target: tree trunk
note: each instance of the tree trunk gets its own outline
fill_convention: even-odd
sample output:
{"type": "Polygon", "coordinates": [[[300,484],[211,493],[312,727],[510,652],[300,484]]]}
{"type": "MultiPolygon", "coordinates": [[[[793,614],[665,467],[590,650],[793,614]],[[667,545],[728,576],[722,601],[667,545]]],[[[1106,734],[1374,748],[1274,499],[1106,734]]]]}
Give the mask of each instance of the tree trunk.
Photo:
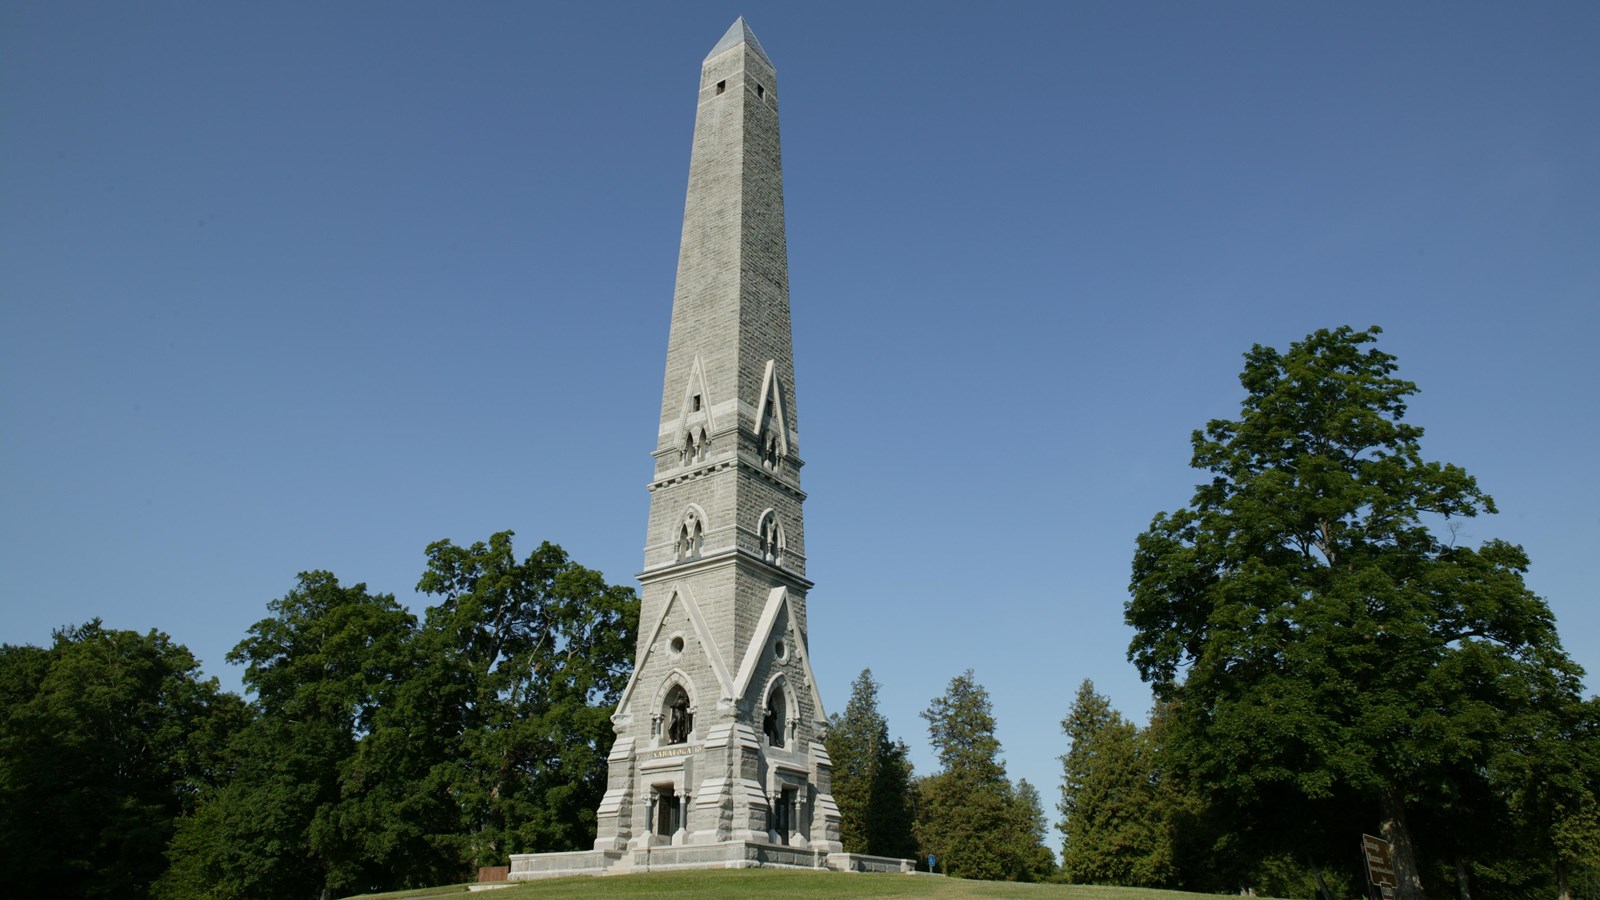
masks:
{"type": "Polygon", "coordinates": [[[1396,892],[1398,900],[1422,900],[1423,892],[1414,849],[1406,822],[1403,803],[1397,793],[1391,788],[1385,790],[1381,799],[1382,835],[1391,845],[1392,862],[1397,883],[1396,892]]]}
{"type": "Polygon", "coordinates": [[[1471,900],[1471,896],[1468,865],[1464,857],[1458,855],[1455,862],[1459,900],[1471,900]]]}
{"type": "Polygon", "coordinates": [[[1572,900],[1572,895],[1569,876],[1569,867],[1565,861],[1558,859],[1556,863],[1556,874],[1558,893],[1558,900],[1572,900]]]}

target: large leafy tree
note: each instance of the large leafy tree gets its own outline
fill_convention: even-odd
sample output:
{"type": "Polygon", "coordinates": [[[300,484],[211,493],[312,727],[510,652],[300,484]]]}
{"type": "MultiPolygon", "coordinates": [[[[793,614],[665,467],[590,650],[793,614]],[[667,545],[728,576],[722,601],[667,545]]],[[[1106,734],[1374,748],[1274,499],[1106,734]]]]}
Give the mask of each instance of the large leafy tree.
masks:
{"type": "Polygon", "coordinates": [[[0,891],[9,896],[126,897],[145,896],[166,864],[162,854],[178,820],[215,775],[211,748],[243,717],[239,698],[220,692],[215,679],[201,680],[195,657],[163,633],[107,629],[96,620],[56,632],[52,647],[0,646],[0,848],[0,891]]]}
{"type": "Polygon", "coordinates": [[[1172,834],[1155,759],[1155,746],[1147,732],[1123,717],[1085,678],[1062,726],[1070,741],[1068,753],[1063,756],[1064,775],[1058,807],[1064,816],[1059,826],[1064,835],[1062,869],[1070,882],[1157,887],[1170,885],[1175,875],[1172,834]]]}
{"type": "Polygon", "coordinates": [[[918,782],[916,835],[923,850],[938,857],[940,869],[951,875],[970,879],[1032,881],[1047,876],[1053,863],[1047,847],[1042,855],[1036,851],[1042,844],[1036,791],[1030,809],[1008,778],[1003,764],[988,692],[976,682],[971,669],[953,679],[944,694],[920,715],[928,721],[931,742],[938,756],[941,770],[918,782]]]}
{"type": "Polygon", "coordinates": [[[1592,698],[1584,702],[1564,702],[1552,714],[1535,717],[1536,727],[1555,729],[1503,754],[1491,774],[1502,784],[1512,809],[1526,826],[1523,841],[1510,852],[1555,859],[1555,884],[1558,900],[1572,900],[1574,876],[1593,876],[1600,871],[1600,719],[1600,699],[1592,698]]]}
{"type": "Polygon", "coordinates": [[[379,711],[409,674],[417,625],[415,618],[398,605],[392,595],[373,595],[361,584],[345,587],[328,571],[301,573],[296,588],[268,605],[271,615],[251,627],[248,637],[229,653],[229,661],[245,664],[244,682],[253,696],[254,720],[232,738],[228,751],[232,769],[231,778],[182,823],[169,851],[173,864],[160,885],[161,894],[174,897],[324,896],[393,886],[396,877],[367,848],[350,818],[365,800],[362,781],[351,777],[359,743],[374,729],[379,711]]]}
{"type": "Polygon", "coordinates": [[[430,774],[459,804],[464,858],[472,865],[503,864],[508,853],[585,849],[593,844],[596,810],[605,788],[607,755],[615,736],[610,717],[629,673],[640,610],[633,590],[607,584],[600,573],[572,562],[561,548],[546,541],[519,562],[508,530],[464,548],[443,540],[427,547],[428,567],[417,588],[442,599],[427,614],[423,637],[428,662],[427,691],[410,699],[425,702],[457,744],[453,759],[430,774]]]}
{"type": "Polygon", "coordinates": [[[848,852],[903,858],[916,857],[918,850],[913,832],[912,773],[908,747],[902,742],[891,740],[886,719],[878,709],[877,698],[879,686],[868,668],[853,682],[851,697],[843,713],[833,715],[824,742],[832,762],[832,794],[840,811],[843,848],[848,852]]]}
{"type": "MultiPolygon", "coordinates": [[[[1380,330],[1320,330],[1282,352],[1259,344],[1246,353],[1241,382],[1247,393],[1237,420],[1214,420],[1193,436],[1193,466],[1211,473],[1184,509],[1158,515],[1138,540],[1126,618],[1136,631],[1129,653],[1146,679],[1181,712],[1167,741],[1175,762],[1193,781],[1213,787],[1267,852],[1322,831],[1321,861],[1348,859],[1345,835],[1327,836],[1366,809],[1394,844],[1402,898],[1420,895],[1419,834],[1407,825],[1413,813],[1468,795],[1460,779],[1483,777],[1507,751],[1526,752],[1560,729],[1548,717],[1577,699],[1582,672],[1562,652],[1549,608],[1522,581],[1529,561],[1520,547],[1494,539],[1472,548],[1457,541],[1456,522],[1494,509],[1493,501],[1462,468],[1422,457],[1422,429],[1403,420],[1415,385],[1396,376],[1396,358],[1371,346],[1380,330]]],[[[1485,827],[1466,819],[1453,827],[1485,827]]]]}

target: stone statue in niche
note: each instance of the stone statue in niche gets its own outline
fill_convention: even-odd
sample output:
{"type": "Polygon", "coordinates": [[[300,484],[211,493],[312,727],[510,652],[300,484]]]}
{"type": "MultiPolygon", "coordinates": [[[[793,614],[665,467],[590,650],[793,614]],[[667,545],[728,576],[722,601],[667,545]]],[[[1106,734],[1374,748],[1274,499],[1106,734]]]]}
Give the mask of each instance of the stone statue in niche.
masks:
{"type": "Polygon", "coordinates": [[[763,717],[763,732],[770,746],[782,748],[786,745],[787,730],[786,699],[781,689],[775,687],[769,696],[763,717]]]}
{"type": "Polygon", "coordinates": [[[762,454],[763,465],[769,470],[773,470],[777,468],[779,458],[778,441],[776,435],[769,433],[765,441],[762,454]]]}
{"type": "Polygon", "coordinates": [[[762,519],[759,526],[759,535],[765,560],[775,565],[781,565],[782,559],[781,533],[777,522],[775,513],[769,511],[762,519]]]}
{"type": "Polygon", "coordinates": [[[674,689],[673,695],[669,702],[669,720],[667,732],[667,743],[672,744],[686,743],[692,730],[692,715],[687,694],[679,687],[674,689]]]}

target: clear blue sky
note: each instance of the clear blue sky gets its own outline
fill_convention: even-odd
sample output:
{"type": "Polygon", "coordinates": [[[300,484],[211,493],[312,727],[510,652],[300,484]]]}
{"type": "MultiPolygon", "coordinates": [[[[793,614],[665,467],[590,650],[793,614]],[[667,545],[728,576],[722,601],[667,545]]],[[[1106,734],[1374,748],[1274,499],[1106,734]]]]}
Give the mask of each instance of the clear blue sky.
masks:
{"type": "Polygon", "coordinates": [[[1502,515],[1469,522],[1463,539],[1508,538],[1532,554],[1531,586],[1550,601],[1572,656],[1600,673],[1597,339],[1600,319],[1600,3],[1135,3],[973,4],[95,3],[10,1],[0,18],[0,641],[44,644],[52,628],[101,616],[111,627],[166,630],[231,687],[240,682],[222,656],[305,569],[322,568],[413,603],[426,543],[514,529],[524,551],[546,538],[623,584],[639,569],[699,63],[736,15],[745,14],[779,69],[810,570],[811,648],[824,699],[836,711],[864,666],[884,682],[882,707],[924,771],[933,768],[919,711],[966,667],[991,691],[1010,770],[1056,798],[1061,717],[1085,676],[1141,720],[1150,696],[1126,658],[1122,612],[1134,539],[1156,512],[1184,505],[1200,475],[1187,468],[1190,430],[1238,410],[1240,355],[1255,341],[1282,347],[1321,326],[1374,324],[1422,392],[1410,408],[1428,456],[1465,466],[1498,501],[1502,515]]]}

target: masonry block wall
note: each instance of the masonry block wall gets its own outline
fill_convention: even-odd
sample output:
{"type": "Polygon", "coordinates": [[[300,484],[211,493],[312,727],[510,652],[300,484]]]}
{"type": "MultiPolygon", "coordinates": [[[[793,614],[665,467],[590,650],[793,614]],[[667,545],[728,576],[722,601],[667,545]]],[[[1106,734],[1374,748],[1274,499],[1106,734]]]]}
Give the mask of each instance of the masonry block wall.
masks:
{"type": "Polygon", "coordinates": [[[641,625],[634,674],[614,717],[618,738],[610,759],[608,791],[599,812],[598,851],[753,841],[827,852],[840,851],[837,811],[830,795],[830,764],[820,742],[826,718],[810,667],[806,619],[807,591],[800,452],[789,304],[776,73],[769,58],[741,18],[712,50],[702,68],[664,381],[643,569],[641,625]]]}

